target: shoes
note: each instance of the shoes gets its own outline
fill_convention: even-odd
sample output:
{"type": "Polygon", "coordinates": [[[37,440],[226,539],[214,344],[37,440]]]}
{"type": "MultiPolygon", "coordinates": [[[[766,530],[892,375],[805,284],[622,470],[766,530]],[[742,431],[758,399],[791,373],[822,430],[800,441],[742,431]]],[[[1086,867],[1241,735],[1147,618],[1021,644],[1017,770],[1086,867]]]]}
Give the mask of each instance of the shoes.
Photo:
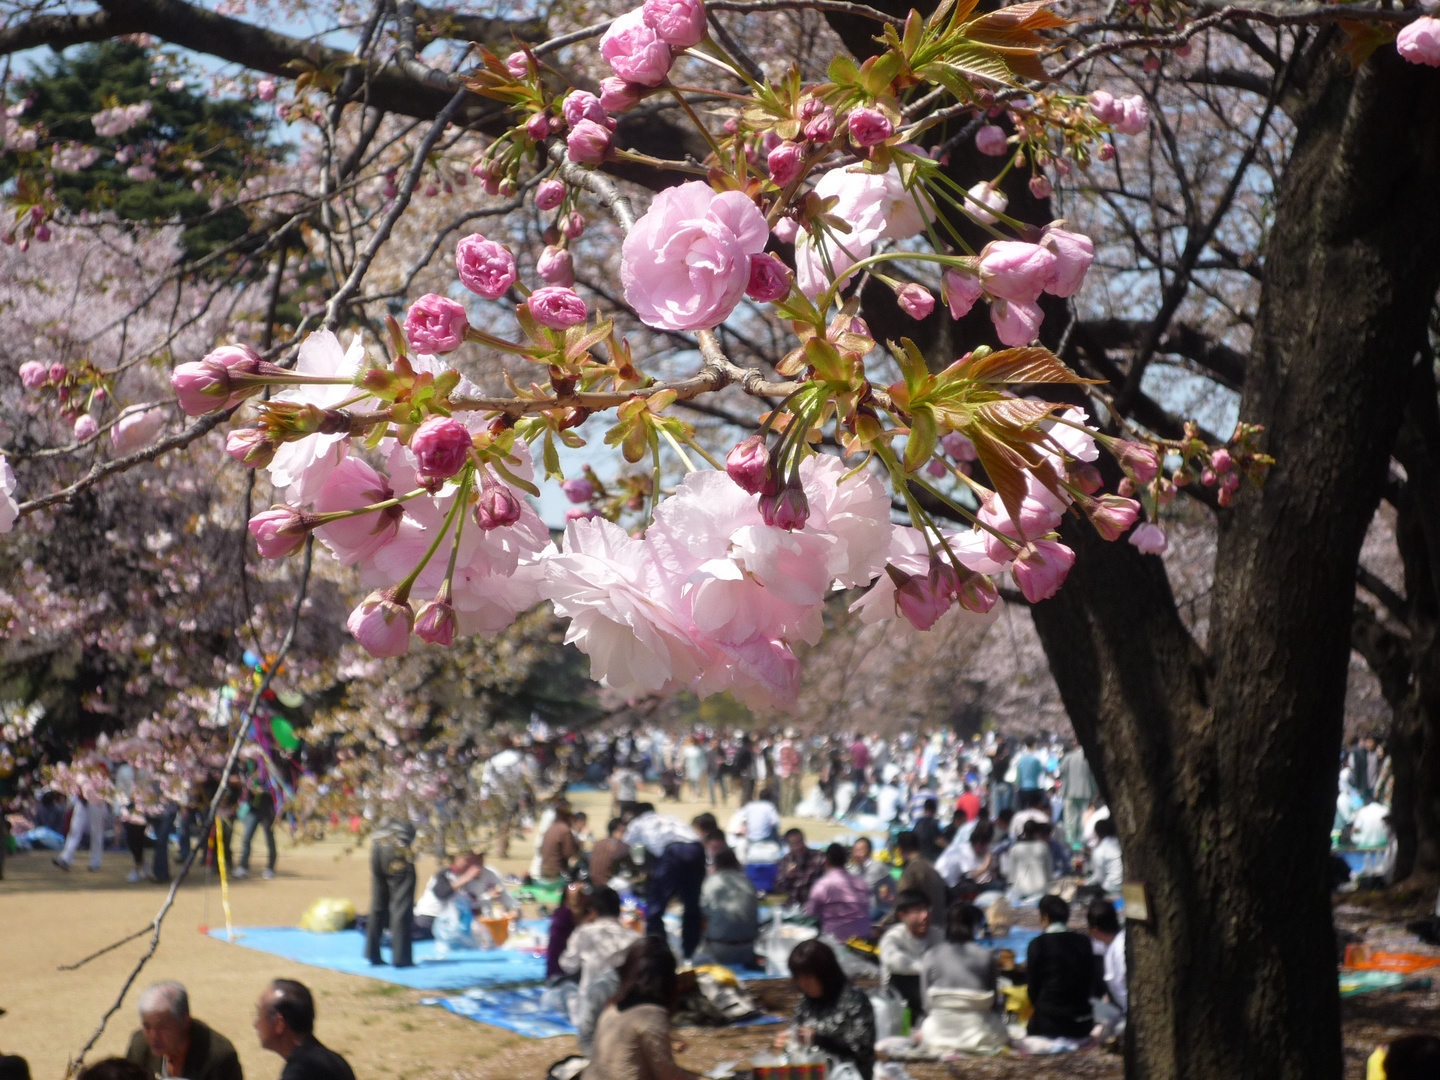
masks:
{"type": "Polygon", "coordinates": [[[88,868],[89,872],[97,872],[102,868],[97,865],[89,865],[88,868]]]}
{"type": "Polygon", "coordinates": [[[142,881],[144,878],[140,870],[136,869],[131,871],[127,876],[127,883],[136,883],[142,881]]]}
{"type": "Polygon", "coordinates": [[[63,870],[68,872],[71,868],[71,864],[60,857],[58,856],[52,858],[52,863],[63,870]]]}
{"type": "Polygon", "coordinates": [[[272,880],[276,877],[274,869],[266,868],[262,873],[262,878],[266,880],[272,880]]]}
{"type": "Polygon", "coordinates": [[[248,870],[244,868],[237,868],[232,872],[232,876],[237,879],[243,879],[248,878],[249,874],[248,870]]]}

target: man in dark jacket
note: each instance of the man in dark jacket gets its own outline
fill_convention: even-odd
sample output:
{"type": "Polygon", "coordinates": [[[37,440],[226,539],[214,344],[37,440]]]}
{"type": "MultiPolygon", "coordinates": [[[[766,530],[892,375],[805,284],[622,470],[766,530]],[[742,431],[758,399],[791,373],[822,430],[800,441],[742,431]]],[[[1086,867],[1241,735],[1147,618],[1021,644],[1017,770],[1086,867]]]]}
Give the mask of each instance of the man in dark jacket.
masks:
{"type": "Polygon", "coordinates": [[[1039,900],[1039,915],[1042,933],[1030,943],[1027,954],[1027,979],[1029,998],[1034,1011],[1026,1031],[1031,1036],[1080,1039],[1088,1036],[1094,1025],[1091,998],[1101,996],[1096,959],[1088,936],[1068,929],[1069,904],[1058,896],[1046,895],[1039,900]]]}
{"type": "Polygon", "coordinates": [[[146,989],[137,1000],[142,1027],[133,1034],[126,1055],[127,1060],[144,1068],[154,1076],[183,1077],[187,1080],[243,1080],[242,1068],[231,1041],[190,1015],[188,996],[183,986],[176,982],[160,982],[146,989]]]}
{"type": "Polygon", "coordinates": [[[320,1043],[313,1033],[315,1014],[313,998],[308,988],[294,980],[278,979],[271,982],[258,1000],[255,1025],[262,1047],[280,1055],[286,1062],[279,1080],[355,1080],[352,1069],[342,1056],[320,1043]]]}
{"type": "Polygon", "coordinates": [[[371,907],[366,929],[366,958],[373,966],[384,963],[381,953],[383,931],[388,924],[391,931],[392,962],[397,968],[412,966],[413,909],[415,902],[416,874],[412,850],[415,838],[415,827],[408,822],[388,817],[381,821],[372,835],[371,879],[372,884],[371,907]]]}

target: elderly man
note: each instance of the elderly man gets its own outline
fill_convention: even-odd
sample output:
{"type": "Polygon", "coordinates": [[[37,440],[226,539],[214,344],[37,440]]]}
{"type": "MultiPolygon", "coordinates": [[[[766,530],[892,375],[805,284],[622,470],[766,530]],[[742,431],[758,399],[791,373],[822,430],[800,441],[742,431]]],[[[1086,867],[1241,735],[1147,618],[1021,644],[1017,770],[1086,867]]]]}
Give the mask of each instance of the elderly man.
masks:
{"type": "Polygon", "coordinates": [[[167,981],[153,985],[142,992],[138,1000],[141,1028],[132,1035],[126,1058],[156,1076],[182,1077],[186,1080],[243,1080],[242,1069],[234,1047],[229,1040],[199,1020],[191,1017],[187,992],[180,983],[167,981]]]}
{"type": "Polygon", "coordinates": [[[313,1033],[315,1014],[313,998],[307,987],[295,980],[277,979],[272,981],[257,1001],[255,1026],[262,1047],[281,1056],[286,1061],[279,1080],[355,1080],[353,1071],[342,1056],[321,1044],[313,1033]]]}

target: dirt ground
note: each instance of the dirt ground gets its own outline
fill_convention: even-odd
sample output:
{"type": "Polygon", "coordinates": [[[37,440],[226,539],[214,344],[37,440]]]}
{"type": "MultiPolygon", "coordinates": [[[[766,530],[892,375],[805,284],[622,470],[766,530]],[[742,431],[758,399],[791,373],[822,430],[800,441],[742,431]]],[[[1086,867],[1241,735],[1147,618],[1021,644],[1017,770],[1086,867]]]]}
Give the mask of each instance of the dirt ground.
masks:
{"type": "MultiPolygon", "coordinates": [[[[298,977],[316,993],[319,1038],[348,1058],[361,1080],[540,1080],[551,1063],[576,1051],[572,1037],[532,1040],[418,1004],[425,992],[302,965],[205,937],[198,927],[224,925],[218,882],[197,872],[182,888],[164,926],[160,946],[86,1060],[122,1053],[136,1024],[135,990],[163,978],[186,984],[195,1014],[231,1038],[251,1079],[278,1076],[283,1062],[260,1049],[252,1029],[254,1000],[269,978],[298,977]]],[[[107,851],[101,872],[86,872],[83,851],[69,874],[52,865],[47,852],[7,859],[0,897],[0,1052],[25,1055],[37,1080],[62,1080],[68,1061],[93,1033],[149,939],[136,940],[72,973],[57,970],[147,925],[158,909],[165,891],[154,884],[128,884],[129,854],[107,851]]],[[[313,899],[348,896],[362,911],[369,897],[366,852],[337,837],[296,847],[282,838],[277,879],[232,882],[230,893],[234,926],[294,925],[313,899]]],[[[1399,1031],[1432,1026],[1440,995],[1433,991],[1370,995],[1346,1004],[1347,1077],[1362,1078],[1364,1058],[1378,1041],[1399,1031]]],[[[914,1080],[948,1080],[952,1077],[1048,1080],[1066,1077],[1117,1080],[1123,1072],[1118,1055],[1095,1051],[1052,1059],[1008,1058],[951,1065],[909,1064],[914,1080]]],[[[698,1073],[726,1060],[743,1060],[770,1042],[776,1027],[681,1031],[688,1045],[679,1062],[698,1073]]],[[[787,1015],[794,998],[787,982],[746,984],[770,1010],[787,1015]]],[[[601,828],[609,812],[607,794],[577,794],[573,799],[601,828]]],[[[495,863],[502,870],[523,874],[529,855],[528,836],[514,846],[527,857],[495,863]]],[[[668,803],[661,809],[686,820],[709,805],[668,803]]],[[[839,833],[835,828],[797,820],[813,841],[839,833]]],[[[418,867],[422,885],[435,866],[428,857],[418,867]]]]}

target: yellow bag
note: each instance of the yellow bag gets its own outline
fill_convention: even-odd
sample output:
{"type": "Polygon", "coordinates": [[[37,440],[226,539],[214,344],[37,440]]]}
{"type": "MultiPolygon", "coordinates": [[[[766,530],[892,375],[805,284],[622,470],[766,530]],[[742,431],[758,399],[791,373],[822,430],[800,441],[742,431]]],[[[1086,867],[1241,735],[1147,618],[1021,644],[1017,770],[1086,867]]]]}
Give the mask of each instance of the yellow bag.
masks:
{"type": "Polygon", "coordinates": [[[738,979],[732,970],[727,967],[716,964],[697,965],[694,970],[697,974],[702,973],[707,974],[723,985],[733,988],[738,988],[738,979]]]}
{"type": "Polygon", "coordinates": [[[302,929],[312,932],[321,933],[337,932],[352,927],[356,923],[357,912],[353,903],[346,899],[324,898],[315,901],[302,916],[299,924],[302,929]]]}

